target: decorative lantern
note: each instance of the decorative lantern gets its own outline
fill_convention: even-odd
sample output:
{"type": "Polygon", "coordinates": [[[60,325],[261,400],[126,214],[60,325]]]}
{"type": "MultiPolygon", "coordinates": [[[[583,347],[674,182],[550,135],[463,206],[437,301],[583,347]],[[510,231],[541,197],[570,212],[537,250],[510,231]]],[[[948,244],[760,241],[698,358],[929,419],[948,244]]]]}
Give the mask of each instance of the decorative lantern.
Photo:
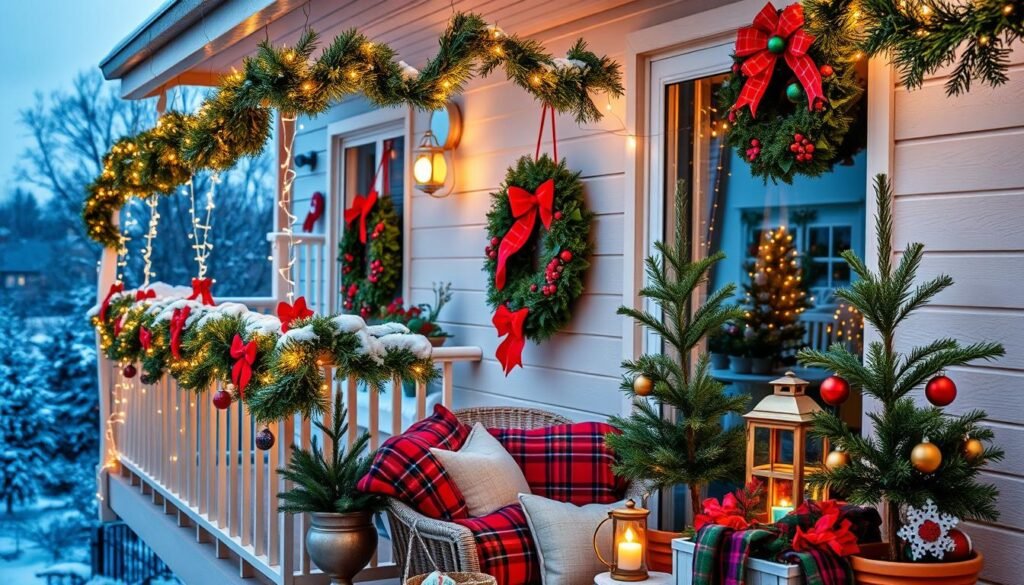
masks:
{"type": "MultiPolygon", "coordinates": [[[[413,175],[417,188],[435,197],[442,197],[451,192],[451,188],[442,195],[433,195],[445,186],[448,174],[448,164],[445,151],[452,150],[457,146],[461,136],[461,114],[456,104],[448,104],[444,109],[431,112],[429,126],[414,153],[413,175]]],[[[451,186],[454,187],[454,179],[451,186]]]]}
{"type": "Polygon", "coordinates": [[[822,410],[805,392],[808,382],[798,378],[788,371],[785,376],[772,382],[773,393],[760,401],[753,410],[745,414],[747,429],[746,480],[759,479],[766,487],[766,509],[761,510],[762,519],[775,522],[790,512],[805,499],[823,500],[828,498],[827,488],[811,489],[806,482],[806,476],[822,469],[828,449],[827,440],[809,437],[808,432],[815,414],[822,410]]]}
{"type": "Polygon", "coordinates": [[[594,549],[600,561],[609,568],[611,579],[619,581],[642,581],[648,579],[648,570],[646,561],[647,533],[647,521],[649,510],[636,507],[634,500],[627,500],[625,507],[610,510],[607,517],[598,525],[593,538],[594,549]],[[612,562],[605,561],[598,546],[598,537],[602,527],[607,520],[612,520],[612,562]]]}

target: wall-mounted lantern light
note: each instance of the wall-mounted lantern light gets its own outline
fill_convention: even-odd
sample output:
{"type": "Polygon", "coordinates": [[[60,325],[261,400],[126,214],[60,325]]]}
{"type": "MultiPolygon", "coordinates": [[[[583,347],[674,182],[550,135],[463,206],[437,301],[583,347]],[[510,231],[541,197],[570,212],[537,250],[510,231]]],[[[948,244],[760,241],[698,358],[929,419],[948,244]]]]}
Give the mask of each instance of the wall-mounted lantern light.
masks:
{"type": "Polygon", "coordinates": [[[446,197],[454,187],[454,174],[448,187],[442,194],[438,194],[448,182],[448,162],[446,152],[455,150],[461,137],[461,114],[457,105],[450,103],[443,109],[432,112],[430,117],[429,126],[414,153],[413,175],[417,188],[435,197],[446,197]]]}

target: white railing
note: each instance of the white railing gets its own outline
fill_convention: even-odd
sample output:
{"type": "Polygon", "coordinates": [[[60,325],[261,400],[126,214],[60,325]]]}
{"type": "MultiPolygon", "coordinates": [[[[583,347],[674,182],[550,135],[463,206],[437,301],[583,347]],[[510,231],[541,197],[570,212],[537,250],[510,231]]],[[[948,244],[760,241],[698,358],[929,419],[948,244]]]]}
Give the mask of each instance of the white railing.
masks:
{"type": "MultiPolygon", "coordinates": [[[[274,250],[289,250],[289,239],[293,263],[289,274],[294,284],[293,288],[295,296],[304,296],[308,307],[320,314],[332,313],[335,309],[331,296],[334,292],[327,284],[333,281],[330,272],[335,263],[334,257],[329,257],[325,235],[321,233],[311,233],[295,232],[290,236],[284,232],[269,232],[266,237],[272,244],[274,250]]],[[[282,290],[292,290],[287,284],[281,284],[282,290]]],[[[279,260],[283,265],[287,263],[288,259],[284,257],[279,260]]],[[[275,274],[275,280],[279,280],[280,274],[275,274]]]]}
{"type": "MultiPolygon", "coordinates": [[[[278,440],[273,448],[265,452],[254,448],[254,437],[260,430],[240,400],[224,411],[213,408],[210,397],[217,387],[199,395],[180,388],[168,375],[158,384],[148,385],[121,376],[121,364],[103,360],[101,380],[107,380],[111,411],[123,413],[123,423],[113,427],[121,474],[145,493],[157,494],[165,507],[170,506],[196,526],[198,542],[211,542],[216,548],[210,552],[219,558],[238,557],[243,575],[258,572],[274,584],[324,583],[324,576],[312,566],[302,540],[309,521],[307,516],[278,513],[276,493],[291,488],[276,471],[288,462],[291,443],[309,448],[312,437],[320,432],[307,420],[290,418],[267,425],[278,440]]],[[[327,386],[333,392],[343,392],[349,415],[349,445],[363,428],[371,433],[371,448],[378,446],[383,436],[400,433],[411,422],[427,415],[428,388],[418,383],[414,397],[403,398],[401,379],[378,392],[369,391],[356,379],[335,380],[327,369],[327,386]],[[390,409],[382,409],[381,400],[390,401],[390,409]]],[[[433,358],[443,373],[438,395],[442,404],[452,406],[455,361],[480,361],[482,351],[477,347],[435,348],[433,358]]],[[[367,570],[365,577],[378,578],[392,576],[394,569],[387,540],[382,540],[380,552],[367,570]]]]}

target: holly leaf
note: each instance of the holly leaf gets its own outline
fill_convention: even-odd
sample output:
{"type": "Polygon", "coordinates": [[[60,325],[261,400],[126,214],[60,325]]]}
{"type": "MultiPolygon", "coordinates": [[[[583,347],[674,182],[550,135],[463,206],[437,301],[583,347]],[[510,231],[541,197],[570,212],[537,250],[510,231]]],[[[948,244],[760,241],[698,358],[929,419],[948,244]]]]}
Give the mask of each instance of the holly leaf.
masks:
{"type": "Polygon", "coordinates": [[[582,216],[581,212],[579,208],[575,208],[577,209],[574,209],[570,216],[572,220],[577,221],[582,221],[582,216]]]}
{"type": "Polygon", "coordinates": [[[788,174],[790,171],[794,163],[794,159],[790,157],[783,157],[779,162],[779,166],[783,171],[784,173],[788,174]]]}

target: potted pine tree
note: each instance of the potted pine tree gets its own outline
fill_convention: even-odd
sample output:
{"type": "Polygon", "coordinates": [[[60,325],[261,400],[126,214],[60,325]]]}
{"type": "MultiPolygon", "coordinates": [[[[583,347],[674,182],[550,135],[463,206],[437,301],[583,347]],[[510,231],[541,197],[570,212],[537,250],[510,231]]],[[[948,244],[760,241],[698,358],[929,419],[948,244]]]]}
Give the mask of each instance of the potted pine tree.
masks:
{"type": "MultiPolygon", "coordinates": [[[[711,377],[709,356],[701,351],[695,362],[691,358],[706,336],[743,315],[731,302],[736,288],[731,284],[708,294],[703,303],[692,303],[695,292],[707,281],[710,268],[725,257],[722,252],[693,261],[685,235],[683,194],[685,186],[679,183],[675,195],[676,219],[674,244],[656,243],[657,255],[646,258],[646,271],[649,284],[640,291],[641,296],[659,307],[661,315],[620,306],[618,314],[627,316],[659,335],[665,344],[665,351],[656,351],[621,363],[624,370],[622,389],[633,398],[634,411],[628,416],[614,416],[610,422],[621,432],[607,435],[606,440],[617,456],[614,473],[630,480],[647,482],[652,490],[684,484],[689,490],[691,521],[701,509],[701,498],[710,482],[723,480],[742,481],[746,438],[742,426],[724,429],[723,417],[728,414],[741,415],[745,410],[747,397],[726,395],[722,384],[711,377]]],[[[680,535],[676,532],[648,530],[648,562],[653,570],[671,571],[671,539],[680,535]]]]}
{"type": "Polygon", "coordinates": [[[353,577],[367,565],[376,550],[378,537],[372,516],[384,506],[380,496],[359,491],[356,486],[359,480],[369,471],[371,458],[363,453],[371,436],[366,433],[361,434],[347,451],[342,444],[347,432],[347,412],[342,403],[342,393],[337,393],[333,405],[333,418],[329,428],[318,420],[313,422],[330,441],[332,449],[327,454],[320,448],[316,437],[312,437],[310,452],[291,445],[291,459],[285,469],[279,470],[282,476],[296,486],[289,491],[277,494],[280,501],[279,510],[289,513],[310,513],[312,521],[306,535],[306,546],[312,560],[321,570],[331,575],[331,583],[337,585],[351,585],[353,577]]]}
{"type": "Polygon", "coordinates": [[[897,329],[915,312],[954,283],[946,274],[924,281],[917,276],[923,253],[923,244],[910,243],[894,266],[892,244],[892,192],[885,174],[875,180],[878,215],[878,268],[873,272],[851,250],[842,254],[859,279],[835,295],[860,311],[878,335],[867,347],[864,363],[840,343],[824,351],[802,350],[797,356],[802,363],[836,372],[838,385],[846,383],[877,400],[880,409],[871,414],[873,436],[856,435],[837,415],[825,410],[815,418],[813,433],[828,439],[834,450],[825,469],[809,478],[813,485],[827,485],[857,505],[885,504],[887,545],[851,558],[857,582],[906,585],[924,583],[974,583],[983,565],[982,554],[970,550],[970,540],[955,528],[958,519],[994,520],[997,516],[995,486],[979,482],[977,476],[987,462],[1001,459],[1004,451],[992,445],[993,431],[980,423],[987,415],[978,409],[956,417],[940,409],[955,399],[956,386],[942,371],[980,359],[990,360],[1005,354],[1000,344],[981,342],[964,345],[949,337],[901,352],[896,349],[897,329]],[[919,406],[908,394],[923,385],[930,406],[919,406]]]}

